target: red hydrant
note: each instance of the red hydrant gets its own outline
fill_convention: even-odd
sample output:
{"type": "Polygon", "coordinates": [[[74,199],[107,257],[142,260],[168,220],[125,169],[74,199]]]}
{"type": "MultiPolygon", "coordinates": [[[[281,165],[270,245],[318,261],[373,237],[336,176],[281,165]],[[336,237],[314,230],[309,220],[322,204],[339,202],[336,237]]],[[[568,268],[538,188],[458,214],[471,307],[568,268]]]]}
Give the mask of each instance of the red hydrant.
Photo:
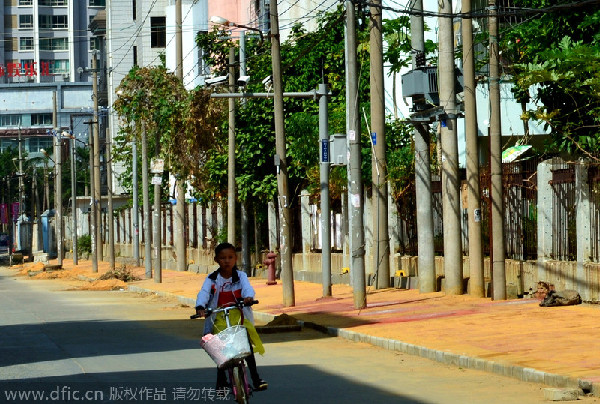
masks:
{"type": "Polygon", "coordinates": [[[267,266],[268,276],[267,286],[268,285],[273,285],[277,284],[275,273],[276,271],[276,261],[277,255],[276,253],[271,251],[266,254],[266,258],[263,262],[263,264],[267,266]]]}

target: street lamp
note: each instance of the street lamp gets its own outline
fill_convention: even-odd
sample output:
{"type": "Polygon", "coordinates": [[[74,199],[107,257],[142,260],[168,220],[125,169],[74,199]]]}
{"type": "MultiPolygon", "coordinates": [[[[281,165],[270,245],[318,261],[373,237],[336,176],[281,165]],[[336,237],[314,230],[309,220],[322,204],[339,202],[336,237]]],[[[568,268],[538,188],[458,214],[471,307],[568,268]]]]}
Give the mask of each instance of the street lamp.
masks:
{"type": "Polygon", "coordinates": [[[253,27],[245,25],[232,22],[220,16],[212,16],[209,21],[216,25],[221,25],[227,27],[236,27],[258,32],[260,36],[261,42],[263,41],[263,33],[260,29],[253,27]]]}
{"type": "Polygon", "coordinates": [[[225,27],[230,27],[243,28],[248,30],[257,32],[260,36],[260,42],[262,42],[264,38],[263,37],[263,32],[259,29],[248,25],[240,24],[236,22],[232,22],[225,18],[221,17],[217,15],[213,15],[210,19],[210,23],[211,22],[216,25],[221,25],[225,27]]]}

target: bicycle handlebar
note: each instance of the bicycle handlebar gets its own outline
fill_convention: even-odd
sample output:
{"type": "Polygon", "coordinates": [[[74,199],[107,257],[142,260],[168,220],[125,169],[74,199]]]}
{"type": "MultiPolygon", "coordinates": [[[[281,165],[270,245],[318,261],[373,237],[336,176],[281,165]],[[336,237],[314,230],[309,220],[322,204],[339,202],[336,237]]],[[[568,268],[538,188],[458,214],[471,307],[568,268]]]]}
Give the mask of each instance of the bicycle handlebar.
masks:
{"type": "MultiPolygon", "coordinates": [[[[214,309],[209,308],[205,310],[205,316],[207,317],[213,314],[221,312],[227,312],[233,309],[240,309],[244,307],[249,307],[255,304],[257,304],[260,302],[258,300],[254,300],[249,303],[244,303],[243,300],[240,300],[233,305],[214,309]]],[[[196,319],[202,317],[198,314],[190,315],[190,319],[196,319]]]]}

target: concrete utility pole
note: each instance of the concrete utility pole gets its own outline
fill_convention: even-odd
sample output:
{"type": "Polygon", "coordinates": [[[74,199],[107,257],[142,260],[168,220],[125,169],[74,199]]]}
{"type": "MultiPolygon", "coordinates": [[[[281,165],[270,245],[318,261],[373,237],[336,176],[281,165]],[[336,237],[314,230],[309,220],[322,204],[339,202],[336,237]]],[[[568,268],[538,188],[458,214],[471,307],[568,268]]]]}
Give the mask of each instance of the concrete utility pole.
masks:
{"type": "MultiPolygon", "coordinates": [[[[436,292],[436,282],[433,227],[433,220],[429,140],[429,127],[424,123],[414,122],[415,128],[413,132],[415,145],[415,188],[418,231],[417,229],[418,245],[418,267],[419,289],[421,293],[436,292]]],[[[415,13],[411,15],[411,45],[413,50],[412,65],[413,71],[425,63],[424,26],[423,16],[418,14],[423,10],[423,0],[414,0],[412,9],[415,13]]],[[[417,111],[429,108],[425,102],[417,102],[413,97],[413,106],[417,111]]]]}
{"type": "Polygon", "coordinates": [[[152,279],[152,253],[151,249],[152,243],[152,209],[150,205],[149,198],[148,160],[148,154],[147,135],[144,121],[141,124],[142,160],[142,175],[143,197],[143,212],[144,234],[144,251],[145,275],[146,279],[152,279]]]}
{"type": "Polygon", "coordinates": [[[98,98],[98,79],[97,56],[97,51],[93,51],[92,64],[92,68],[93,78],[92,82],[93,86],[93,106],[94,110],[93,137],[94,148],[93,159],[94,181],[94,190],[93,197],[98,205],[96,212],[95,226],[96,234],[97,256],[99,260],[103,260],[102,224],[101,186],[100,165],[100,152],[99,129],[98,98]]]}
{"type": "MultiPolygon", "coordinates": [[[[187,270],[187,253],[185,231],[185,178],[180,176],[176,181],[177,202],[175,208],[174,229],[175,227],[174,239],[177,267],[178,272],[187,270]]],[[[177,64],[176,71],[176,75],[179,80],[183,81],[183,61],[182,38],[182,0],[175,0],[175,7],[176,41],[176,58],[177,64]]]]}
{"type": "Polygon", "coordinates": [[[445,293],[453,295],[462,294],[463,290],[461,235],[461,201],[459,189],[460,185],[458,166],[458,155],[456,119],[458,111],[456,106],[455,91],[454,41],[452,19],[452,0],[439,3],[439,11],[442,16],[439,19],[439,91],[440,105],[444,110],[441,123],[442,161],[442,177],[444,248],[445,293]]]}
{"type": "MultiPolygon", "coordinates": [[[[236,236],[235,232],[236,228],[236,208],[235,210],[236,198],[235,169],[235,149],[236,145],[235,132],[235,98],[228,98],[228,175],[227,217],[227,235],[228,241],[235,246],[236,242],[236,236]]],[[[235,50],[232,46],[229,50],[229,92],[234,94],[236,81],[235,72],[235,50]]]]}
{"type": "Polygon", "coordinates": [[[133,180],[132,205],[132,221],[133,233],[132,237],[133,241],[133,254],[136,267],[140,265],[139,236],[139,218],[138,185],[138,162],[137,139],[134,139],[132,143],[132,176],[133,180]]]}
{"type": "Polygon", "coordinates": [[[71,160],[70,164],[71,170],[71,196],[72,232],[72,240],[73,262],[74,265],[78,265],[78,251],[77,236],[78,234],[77,229],[76,198],[77,194],[76,187],[76,141],[75,136],[72,131],[73,131],[73,127],[72,116],[71,118],[71,123],[70,127],[71,131],[71,160]]]}
{"type": "Polygon", "coordinates": [[[320,152],[320,198],[321,215],[322,265],[322,277],[323,297],[332,296],[331,271],[331,217],[329,187],[330,163],[330,156],[325,156],[325,151],[329,153],[328,101],[327,97],[328,93],[328,88],[326,84],[319,84],[318,90],[319,96],[319,126],[320,152]]]}
{"type": "Polygon", "coordinates": [[[95,193],[94,162],[94,150],[95,148],[93,130],[95,124],[93,121],[89,121],[89,132],[88,137],[89,155],[90,177],[90,230],[89,232],[91,240],[92,268],[93,273],[98,273],[98,262],[96,236],[96,214],[97,206],[94,197],[95,193]]]}
{"type": "Polygon", "coordinates": [[[503,207],[502,160],[500,106],[500,91],[499,84],[500,80],[498,38],[498,12],[496,0],[489,0],[489,7],[490,12],[489,21],[489,41],[490,63],[489,68],[490,72],[489,79],[490,103],[490,167],[491,177],[492,243],[491,271],[492,275],[492,299],[497,300],[506,300],[505,252],[504,243],[503,207]]]}
{"type": "Polygon", "coordinates": [[[55,152],[55,223],[57,243],[57,256],[58,264],[62,266],[63,256],[63,229],[62,206],[62,151],[61,132],[59,127],[58,129],[57,104],[57,96],[56,92],[53,92],[53,121],[55,152]]]}
{"type": "MultiPolygon", "coordinates": [[[[159,182],[154,184],[154,221],[153,225],[154,233],[153,238],[155,253],[154,278],[155,283],[162,283],[162,237],[161,233],[162,229],[161,218],[161,184],[159,182]]],[[[155,135],[155,158],[159,158],[160,154],[160,133],[157,131],[155,135]]]]}
{"type": "MultiPolygon", "coordinates": [[[[249,247],[249,217],[248,210],[250,203],[249,201],[242,201],[240,204],[241,228],[241,239],[242,245],[241,258],[242,270],[248,272],[246,273],[251,274],[251,263],[249,247]]],[[[241,29],[240,34],[239,60],[240,66],[240,76],[246,76],[247,72],[246,67],[246,50],[245,31],[241,29]]],[[[240,103],[244,104],[246,100],[242,99],[240,103]]],[[[258,248],[254,249],[258,257],[258,248]]],[[[257,258],[257,263],[260,261],[257,258]]],[[[257,243],[258,239],[254,241],[257,243]]]]}
{"type": "Polygon", "coordinates": [[[292,264],[291,214],[290,214],[288,182],[288,170],[286,160],[286,153],[282,80],[280,46],[279,21],[277,5],[277,1],[273,1],[270,6],[271,34],[271,44],[274,102],[274,111],[276,146],[275,164],[277,168],[277,177],[279,201],[280,237],[281,278],[283,285],[283,305],[286,307],[295,306],[294,279],[292,264]]]}
{"type": "MultiPolygon", "coordinates": [[[[19,125],[18,132],[18,176],[19,196],[18,221],[23,220],[22,216],[24,212],[24,192],[23,173],[23,169],[22,160],[23,162],[22,145],[21,128],[19,125]]],[[[19,225],[18,240],[19,249],[23,249],[23,244],[21,228],[19,225]]]]}
{"type": "Polygon", "coordinates": [[[485,297],[481,221],[480,187],[477,115],[476,98],[475,63],[473,43],[473,29],[472,18],[468,15],[472,10],[471,0],[462,0],[462,12],[464,16],[462,20],[464,98],[466,143],[466,155],[468,219],[469,243],[468,249],[469,253],[469,292],[473,297],[485,297]]]}
{"type": "Polygon", "coordinates": [[[375,227],[376,261],[376,288],[388,288],[390,284],[390,248],[388,226],[388,191],[386,159],[385,114],[385,102],[383,64],[382,17],[381,0],[373,0],[370,10],[370,56],[371,121],[371,138],[374,152],[372,158],[372,172],[373,194],[377,211],[376,218],[377,223],[375,227]]]}
{"type": "Polygon", "coordinates": [[[365,256],[363,217],[363,188],[361,174],[361,147],[360,112],[358,97],[358,75],[356,25],[354,2],[346,0],[346,46],[347,60],[346,64],[347,74],[347,96],[346,100],[348,112],[348,132],[347,137],[349,148],[350,157],[347,170],[348,174],[350,237],[350,268],[354,299],[354,305],[356,309],[366,308],[365,256]]]}
{"type": "Polygon", "coordinates": [[[114,226],[113,197],[112,199],[112,171],[111,140],[110,131],[108,123],[108,111],[107,109],[105,143],[105,152],[107,176],[107,203],[108,225],[108,247],[109,251],[108,253],[110,269],[115,270],[115,249],[114,226]]]}

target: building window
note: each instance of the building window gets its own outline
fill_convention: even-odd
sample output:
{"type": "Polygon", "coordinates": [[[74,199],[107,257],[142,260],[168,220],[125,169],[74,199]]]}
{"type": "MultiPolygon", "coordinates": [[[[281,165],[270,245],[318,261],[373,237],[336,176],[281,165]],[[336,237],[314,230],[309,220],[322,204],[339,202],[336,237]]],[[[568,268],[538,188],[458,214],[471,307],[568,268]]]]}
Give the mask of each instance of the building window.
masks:
{"type": "Polygon", "coordinates": [[[69,59],[59,59],[57,60],[42,60],[40,63],[40,72],[42,76],[46,75],[59,74],[65,74],[69,73],[69,59]]]}
{"type": "Polygon", "coordinates": [[[66,15],[39,15],[39,27],[42,29],[63,29],[68,28],[68,20],[66,15]]]}
{"type": "Polygon", "coordinates": [[[133,21],[136,21],[137,9],[137,7],[136,0],[132,0],[132,7],[133,21]]]}
{"type": "Polygon", "coordinates": [[[40,149],[48,150],[52,150],[53,145],[53,141],[52,137],[33,137],[28,139],[27,144],[28,142],[27,149],[28,153],[33,153],[42,151],[40,149]]]}
{"type": "Polygon", "coordinates": [[[42,6],[67,6],[68,4],[68,0],[39,0],[39,5],[42,6]]]}
{"type": "Polygon", "coordinates": [[[19,0],[18,6],[29,6],[33,5],[33,0],[19,0]]]}
{"type": "Polygon", "coordinates": [[[151,48],[164,48],[166,45],[166,17],[151,17],[151,48]]]}
{"type": "Polygon", "coordinates": [[[21,76],[27,76],[31,77],[35,76],[34,71],[35,73],[35,67],[34,60],[32,59],[21,59],[18,65],[21,76]]]}
{"type": "Polygon", "coordinates": [[[19,51],[27,51],[34,50],[34,41],[32,37],[23,37],[19,39],[19,51]]]}
{"type": "Polygon", "coordinates": [[[92,7],[105,7],[106,5],[106,0],[89,0],[89,6],[92,7]]]}
{"type": "Polygon", "coordinates": [[[4,152],[11,148],[14,150],[18,150],[18,142],[17,140],[7,139],[1,139],[0,144],[0,152],[4,152]]]}
{"type": "Polygon", "coordinates": [[[52,114],[50,113],[42,113],[40,114],[31,114],[31,126],[51,126],[52,124],[52,114]]]}
{"type": "Polygon", "coordinates": [[[101,46],[101,41],[99,37],[92,37],[94,38],[90,38],[90,50],[100,50],[101,46]]]}
{"type": "Polygon", "coordinates": [[[19,15],[19,29],[32,29],[33,27],[33,15],[19,15]]]}
{"type": "Polygon", "coordinates": [[[0,115],[0,127],[16,127],[20,126],[21,122],[21,115],[15,114],[11,114],[7,115],[0,115]]]}
{"type": "Polygon", "coordinates": [[[40,38],[40,50],[47,51],[64,51],[68,50],[68,38],[40,38]]]}
{"type": "Polygon", "coordinates": [[[133,65],[136,66],[138,65],[138,59],[137,50],[137,46],[134,46],[133,49],[133,65]]]}

